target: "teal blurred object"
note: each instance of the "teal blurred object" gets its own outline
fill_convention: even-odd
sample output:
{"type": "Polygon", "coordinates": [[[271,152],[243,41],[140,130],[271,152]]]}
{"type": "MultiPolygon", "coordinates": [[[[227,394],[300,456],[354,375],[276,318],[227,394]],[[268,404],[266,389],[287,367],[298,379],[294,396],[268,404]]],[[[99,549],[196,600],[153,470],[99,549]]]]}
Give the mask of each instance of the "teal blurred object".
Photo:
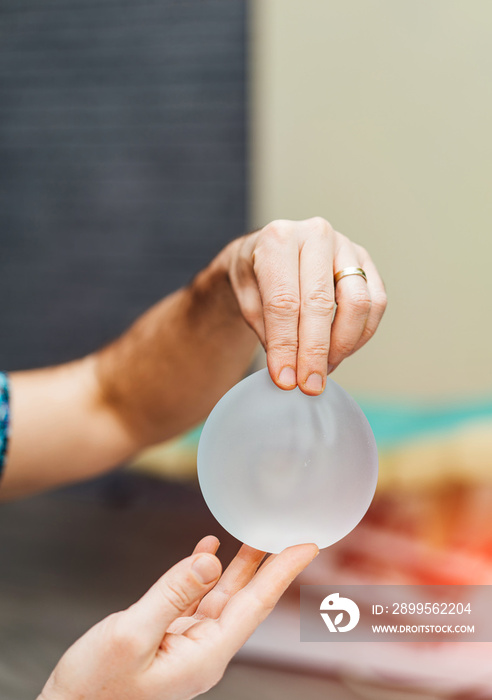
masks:
{"type": "MultiPolygon", "coordinates": [[[[440,435],[451,432],[466,423],[492,420],[492,400],[466,401],[461,404],[456,403],[445,406],[441,404],[428,404],[424,405],[410,402],[380,402],[367,398],[357,400],[370,424],[379,448],[391,448],[401,443],[411,441],[422,436],[435,435],[440,435]]],[[[184,435],[182,439],[182,444],[188,447],[197,447],[203,424],[184,435]]]]}
{"type": "Polygon", "coordinates": [[[470,401],[452,405],[423,405],[408,403],[393,402],[389,403],[362,399],[358,401],[370,424],[379,447],[392,447],[399,443],[408,441],[423,436],[450,432],[466,423],[487,420],[492,420],[492,400],[470,401]]]}

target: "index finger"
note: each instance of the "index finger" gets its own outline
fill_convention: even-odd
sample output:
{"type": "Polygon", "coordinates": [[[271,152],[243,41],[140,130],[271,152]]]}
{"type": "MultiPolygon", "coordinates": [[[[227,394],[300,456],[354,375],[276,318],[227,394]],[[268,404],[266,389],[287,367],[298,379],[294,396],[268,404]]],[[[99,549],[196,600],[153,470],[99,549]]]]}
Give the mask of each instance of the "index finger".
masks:
{"type": "Polygon", "coordinates": [[[291,222],[279,221],[270,224],[263,230],[254,253],[254,270],[263,307],[264,326],[268,368],[273,381],[282,389],[293,389],[297,383],[296,367],[297,363],[299,302],[299,263],[298,244],[291,222]]]}
{"type": "Polygon", "coordinates": [[[219,646],[231,656],[241,647],[257,627],[268,615],[273,609],[281,596],[295,578],[315,557],[319,551],[317,546],[313,543],[292,546],[286,549],[266,563],[246,586],[232,597],[225,607],[219,619],[219,646]]]}
{"type": "Polygon", "coordinates": [[[218,618],[230,598],[245,586],[254,576],[265,553],[243,544],[234,558],[226,569],[214,588],[201,600],[198,606],[197,612],[204,617],[218,618]]]}

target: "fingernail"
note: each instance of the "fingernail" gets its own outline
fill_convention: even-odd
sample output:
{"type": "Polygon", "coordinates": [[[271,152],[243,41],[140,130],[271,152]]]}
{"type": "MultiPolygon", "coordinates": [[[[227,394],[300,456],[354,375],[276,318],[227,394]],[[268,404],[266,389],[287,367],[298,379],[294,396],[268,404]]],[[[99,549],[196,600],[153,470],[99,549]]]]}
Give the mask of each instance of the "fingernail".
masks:
{"type": "Polygon", "coordinates": [[[328,375],[329,374],[334,370],[336,366],[334,365],[328,364],[327,371],[328,375]]]}
{"type": "Polygon", "coordinates": [[[218,578],[220,571],[220,566],[217,558],[211,555],[204,554],[198,557],[194,562],[192,566],[192,569],[197,577],[202,583],[207,584],[218,578]]]}
{"type": "Polygon", "coordinates": [[[291,367],[284,367],[279,375],[278,380],[282,385],[287,386],[295,386],[297,382],[295,370],[291,367]]]}
{"type": "Polygon", "coordinates": [[[313,392],[321,392],[323,385],[323,381],[322,376],[316,373],[312,373],[308,378],[305,385],[306,389],[313,392]]]}

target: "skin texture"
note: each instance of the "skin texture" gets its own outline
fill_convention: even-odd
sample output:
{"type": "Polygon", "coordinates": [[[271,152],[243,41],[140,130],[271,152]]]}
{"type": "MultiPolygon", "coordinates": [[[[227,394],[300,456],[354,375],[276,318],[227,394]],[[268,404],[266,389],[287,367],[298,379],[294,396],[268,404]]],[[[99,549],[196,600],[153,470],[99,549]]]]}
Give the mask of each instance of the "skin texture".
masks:
{"type": "Polygon", "coordinates": [[[163,299],[135,322],[119,339],[84,359],[57,367],[12,374],[11,432],[9,453],[0,495],[4,500],[95,475],[129,458],[140,449],[170,437],[202,421],[221,396],[245,374],[259,339],[266,351],[268,367],[273,381],[284,390],[297,386],[308,395],[318,395],[324,388],[327,374],[372,337],[385,310],[386,298],[383,283],[367,252],[333,229],[325,220],[318,217],[301,221],[274,221],[260,230],[232,242],[186,287],[163,299]],[[344,277],[334,289],[333,273],[348,266],[361,267],[367,272],[368,282],[359,276],[344,277]]]}
{"type": "Polygon", "coordinates": [[[219,681],[230,659],[273,608],[290,583],[319,552],[314,544],[299,545],[270,556],[260,565],[264,553],[243,545],[221,577],[221,563],[214,554],[219,544],[217,538],[209,536],[199,542],[193,554],[172,567],[138,602],[126,610],[112,615],[93,627],[66,652],[49,679],[38,700],[167,700],[186,700],[206,691],[219,681]],[[197,561],[201,576],[196,572],[197,561]]]}
{"type": "Polygon", "coordinates": [[[385,310],[387,301],[383,283],[367,251],[333,229],[327,221],[319,217],[301,221],[274,221],[258,232],[239,240],[234,251],[235,262],[231,270],[231,281],[244,317],[255,331],[266,350],[268,366],[272,379],[282,389],[292,389],[297,385],[307,395],[318,395],[324,388],[327,374],[333,371],[344,359],[363,346],[374,334],[385,310]],[[341,280],[334,289],[334,273],[348,267],[360,267],[366,271],[367,282],[360,276],[347,276],[341,280]],[[335,320],[331,323],[337,305],[335,320]]]}

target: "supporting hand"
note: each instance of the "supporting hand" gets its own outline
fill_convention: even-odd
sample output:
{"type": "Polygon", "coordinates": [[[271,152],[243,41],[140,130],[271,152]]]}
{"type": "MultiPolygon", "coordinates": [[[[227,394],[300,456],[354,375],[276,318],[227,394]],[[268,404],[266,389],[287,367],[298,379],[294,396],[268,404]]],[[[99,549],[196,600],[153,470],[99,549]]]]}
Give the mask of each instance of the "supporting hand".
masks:
{"type": "Polygon", "coordinates": [[[192,555],[174,566],[136,603],[126,610],[112,615],[93,627],[64,654],[38,700],[105,700],[109,698],[149,700],[185,700],[204,692],[218,682],[231,658],[273,608],[286,588],[318,553],[315,544],[296,545],[269,557],[259,566],[264,553],[243,545],[222,576],[220,562],[213,554],[218,546],[218,540],[211,535],[200,541],[192,555]]]}

